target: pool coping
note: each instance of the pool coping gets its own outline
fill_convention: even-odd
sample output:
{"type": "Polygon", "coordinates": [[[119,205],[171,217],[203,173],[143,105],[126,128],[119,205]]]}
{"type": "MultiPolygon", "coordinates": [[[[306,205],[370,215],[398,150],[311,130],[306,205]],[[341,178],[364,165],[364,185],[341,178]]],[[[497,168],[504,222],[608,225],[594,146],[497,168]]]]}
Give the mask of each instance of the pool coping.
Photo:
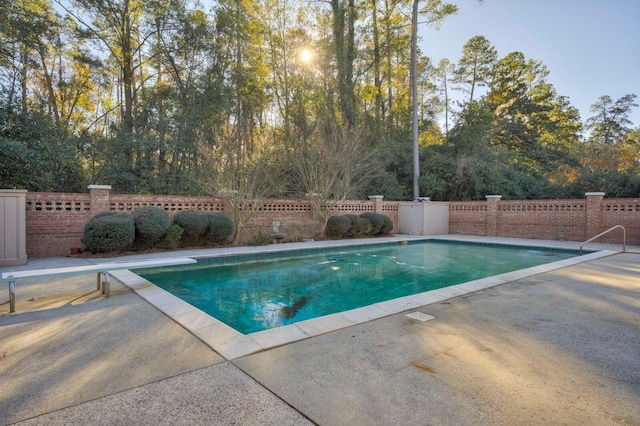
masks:
{"type": "MultiPolygon", "coordinates": [[[[297,322],[293,324],[247,334],[243,334],[129,270],[113,271],[110,275],[119,281],[202,341],[227,360],[231,360],[284,345],[385,317],[416,309],[451,298],[475,292],[502,284],[616,254],[615,250],[600,250],[575,257],[493,276],[373,304],[368,306],[297,322]]],[[[318,248],[337,246],[340,247],[372,244],[370,241],[342,240],[313,245],[318,248]]],[[[266,247],[273,252],[296,249],[287,245],[274,245],[259,248],[238,250],[237,254],[264,253],[266,247]]],[[[434,239],[443,240],[438,236],[415,238],[404,236],[397,236],[381,239],[376,239],[374,243],[397,242],[408,240],[427,240],[434,239]]],[[[229,256],[228,250],[215,255],[206,254],[188,256],[194,258],[229,256]]],[[[558,248],[542,244],[536,245],[542,248],[558,248]]],[[[528,244],[511,244],[508,245],[532,247],[528,244]]]]}

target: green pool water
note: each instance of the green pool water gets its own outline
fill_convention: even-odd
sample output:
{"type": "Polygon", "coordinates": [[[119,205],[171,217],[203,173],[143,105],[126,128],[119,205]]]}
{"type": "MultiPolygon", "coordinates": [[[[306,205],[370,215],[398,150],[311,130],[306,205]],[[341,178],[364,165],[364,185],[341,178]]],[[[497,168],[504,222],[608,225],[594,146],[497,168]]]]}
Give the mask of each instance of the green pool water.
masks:
{"type": "Polygon", "coordinates": [[[290,324],[304,320],[373,304],[378,302],[427,291],[576,256],[577,252],[443,242],[420,242],[406,245],[390,244],[275,254],[256,257],[241,256],[224,258],[200,259],[197,265],[155,269],[136,272],[141,276],[244,334],[290,324]]]}

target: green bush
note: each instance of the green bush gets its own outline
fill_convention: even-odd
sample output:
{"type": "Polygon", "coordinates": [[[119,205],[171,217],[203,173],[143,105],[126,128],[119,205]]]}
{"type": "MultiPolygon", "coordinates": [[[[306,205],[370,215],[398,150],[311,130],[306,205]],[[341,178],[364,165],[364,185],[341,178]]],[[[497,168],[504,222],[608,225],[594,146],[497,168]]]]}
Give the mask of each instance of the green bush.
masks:
{"type": "Polygon", "coordinates": [[[371,212],[367,212],[360,215],[361,218],[369,220],[371,224],[371,228],[369,232],[370,236],[378,235],[384,225],[384,215],[377,213],[371,212]]]}
{"type": "Polygon", "coordinates": [[[183,228],[185,236],[189,241],[187,242],[197,244],[201,243],[209,226],[209,216],[205,212],[194,210],[184,210],[176,213],[174,217],[174,223],[183,228]]]}
{"type": "Polygon", "coordinates": [[[371,220],[367,217],[358,216],[360,217],[364,224],[363,227],[364,228],[366,229],[366,233],[362,236],[371,236],[372,234],[372,228],[373,226],[371,220]]]}
{"type": "Polygon", "coordinates": [[[164,238],[164,245],[168,248],[177,248],[184,233],[184,229],[178,225],[174,224],[168,229],[164,238]]]}
{"type": "Polygon", "coordinates": [[[164,209],[157,207],[144,207],[135,210],[131,213],[134,219],[136,235],[136,240],[147,247],[151,247],[161,240],[171,225],[171,221],[169,215],[164,209]]]}
{"type": "Polygon", "coordinates": [[[325,235],[330,238],[341,238],[345,236],[349,231],[351,227],[351,223],[349,219],[345,216],[331,216],[328,221],[325,231],[325,235]]]}
{"type": "Polygon", "coordinates": [[[122,212],[104,212],[95,216],[87,223],[85,227],[82,241],[86,250],[95,253],[121,252],[131,249],[135,238],[135,225],[132,215],[122,212]]]}
{"type": "Polygon", "coordinates": [[[391,233],[392,230],[394,225],[392,220],[387,216],[383,214],[384,223],[379,233],[385,235],[391,233]]]}
{"type": "Polygon", "coordinates": [[[364,236],[368,234],[370,229],[370,222],[364,219],[359,216],[351,214],[347,214],[349,215],[344,215],[351,221],[351,226],[349,230],[345,236],[350,237],[354,237],[356,238],[364,236]]]}
{"type": "Polygon", "coordinates": [[[267,233],[263,232],[259,232],[257,233],[252,235],[249,240],[247,244],[250,246],[258,246],[267,245],[272,241],[272,237],[267,233]]]}
{"type": "Polygon", "coordinates": [[[229,217],[222,213],[216,212],[212,213],[209,213],[209,231],[207,235],[210,243],[216,245],[221,245],[226,243],[234,231],[234,223],[229,217]]]}

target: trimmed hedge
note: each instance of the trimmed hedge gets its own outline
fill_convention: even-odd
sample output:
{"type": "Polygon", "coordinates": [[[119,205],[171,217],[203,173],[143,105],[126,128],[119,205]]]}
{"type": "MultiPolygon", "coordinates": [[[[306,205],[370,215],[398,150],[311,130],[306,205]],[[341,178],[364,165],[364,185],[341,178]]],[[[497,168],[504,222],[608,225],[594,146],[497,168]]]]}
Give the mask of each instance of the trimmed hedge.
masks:
{"type": "Polygon", "coordinates": [[[351,226],[349,230],[345,236],[350,237],[354,237],[356,238],[368,235],[370,228],[370,222],[364,219],[357,215],[348,214],[344,215],[351,221],[351,226]]]}
{"type": "Polygon", "coordinates": [[[369,236],[374,236],[380,234],[382,228],[385,222],[384,218],[385,216],[381,214],[372,212],[367,212],[360,215],[361,218],[368,220],[371,224],[371,228],[369,232],[369,236]]]}
{"type": "Polygon", "coordinates": [[[178,225],[174,224],[168,229],[164,238],[164,245],[169,248],[177,248],[184,233],[184,229],[178,225]]]}
{"type": "Polygon", "coordinates": [[[351,214],[330,217],[325,230],[325,236],[329,238],[360,237],[368,236],[385,235],[390,233],[393,229],[393,223],[391,219],[384,215],[372,212],[367,212],[359,216],[351,214]]]}
{"type": "Polygon", "coordinates": [[[216,245],[221,245],[226,243],[234,231],[234,223],[229,217],[222,213],[218,212],[208,213],[209,223],[209,231],[207,235],[210,243],[216,245]]]}
{"type": "Polygon", "coordinates": [[[134,219],[136,235],[136,240],[143,244],[147,247],[151,247],[161,240],[171,226],[171,221],[167,212],[161,208],[152,206],[140,208],[135,210],[131,213],[134,219]]]}
{"type": "Polygon", "coordinates": [[[85,226],[82,241],[85,246],[85,249],[93,253],[105,253],[126,251],[132,248],[135,238],[135,225],[133,216],[124,212],[103,212],[93,217],[85,226]]]}
{"type": "Polygon", "coordinates": [[[388,216],[384,215],[383,214],[384,223],[380,231],[380,234],[386,235],[392,232],[394,226],[393,222],[388,216]]]}
{"type": "Polygon", "coordinates": [[[189,241],[191,243],[199,243],[203,238],[209,226],[209,217],[207,213],[196,210],[183,210],[176,213],[174,217],[174,223],[184,229],[185,236],[189,241]]]}
{"type": "Polygon", "coordinates": [[[344,216],[331,216],[328,221],[325,230],[325,236],[332,238],[341,238],[345,236],[349,231],[351,227],[351,223],[348,217],[344,216]]]}

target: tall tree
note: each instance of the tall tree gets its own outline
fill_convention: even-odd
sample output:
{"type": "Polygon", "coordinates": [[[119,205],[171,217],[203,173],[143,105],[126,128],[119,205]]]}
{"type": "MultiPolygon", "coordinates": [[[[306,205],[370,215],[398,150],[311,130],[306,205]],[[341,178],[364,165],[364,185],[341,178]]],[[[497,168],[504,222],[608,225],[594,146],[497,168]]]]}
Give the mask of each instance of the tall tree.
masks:
{"type": "Polygon", "coordinates": [[[512,180],[519,182],[517,191],[513,192],[514,196],[529,198],[539,196],[548,184],[550,175],[563,165],[576,166],[570,161],[571,154],[576,152],[581,124],[577,110],[568,103],[567,99],[557,95],[554,87],[547,82],[548,69],[539,61],[528,59],[520,52],[511,52],[498,62],[491,86],[485,101],[494,114],[493,137],[492,144],[502,146],[516,155],[513,161],[513,171],[517,176],[512,180]]]}
{"type": "Polygon", "coordinates": [[[332,12],[333,48],[335,54],[337,71],[337,84],[340,109],[342,116],[342,123],[352,126],[356,125],[356,111],[355,88],[354,65],[356,57],[355,24],[358,16],[356,7],[355,0],[330,0],[332,12]]]}
{"type": "Polygon", "coordinates": [[[264,24],[265,63],[267,84],[265,88],[271,98],[272,118],[268,120],[275,144],[283,143],[286,147],[305,139],[316,113],[312,102],[315,92],[313,74],[318,66],[321,55],[309,31],[310,23],[298,0],[263,0],[260,4],[260,15],[264,24]],[[285,139],[275,143],[275,139],[285,139]]]}
{"type": "Polygon", "coordinates": [[[455,65],[451,63],[448,59],[443,58],[434,69],[434,79],[442,97],[443,109],[445,116],[445,138],[448,137],[449,129],[449,115],[452,110],[452,101],[450,97],[451,95],[453,78],[455,69],[455,65]]]}
{"type": "Polygon", "coordinates": [[[419,15],[424,15],[428,24],[437,28],[446,16],[457,13],[457,7],[453,4],[447,3],[443,4],[441,0],[428,0],[424,8],[419,9],[419,0],[413,0],[412,17],[411,54],[412,111],[413,147],[414,156],[413,157],[414,170],[413,179],[413,197],[415,201],[419,196],[419,146],[418,123],[418,83],[417,68],[418,56],[417,41],[418,43],[417,31],[419,20],[419,15]]]}
{"type": "Polygon", "coordinates": [[[620,141],[630,129],[631,122],[629,116],[633,108],[639,106],[635,102],[636,94],[627,94],[614,102],[609,95],[601,96],[598,101],[591,105],[590,112],[595,114],[587,119],[587,129],[591,130],[590,140],[610,144],[620,141]]]}
{"type": "Polygon", "coordinates": [[[236,155],[250,158],[254,147],[254,138],[259,117],[263,112],[268,102],[264,87],[266,72],[265,68],[262,36],[264,32],[254,3],[248,0],[225,0],[218,2],[216,18],[218,47],[223,53],[223,63],[219,64],[223,69],[227,91],[230,101],[228,102],[227,121],[231,124],[235,140],[236,155]]]}
{"type": "Polygon", "coordinates": [[[0,9],[0,16],[4,24],[0,28],[0,63],[7,72],[4,76],[3,86],[8,88],[8,98],[10,105],[19,103],[22,112],[26,114],[30,101],[33,106],[38,103],[37,98],[41,96],[46,102],[48,112],[59,123],[59,112],[55,94],[52,67],[55,63],[53,55],[56,42],[61,38],[62,26],[59,18],[47,0],[19,0],[4,4],[0,9]],[[18,95],[21,99],[16,103],[18,95]]]}
{"type": "Polygon", "coordinates": [[[497,51],[484,36],[474,36],[463,45],[462,55],[458,63],[453,80],[468,96],[469,103],[474,101],[475,89],[479,86],[490,84],[490,80],[497,62],[497,51]]]}
{"type": "Polygon", "coordinates": [[[65,4],[60,0],[55,0],[70,14],[87,29],[88,33],[100,43],[101,47],[107,49],[117,66],[120,73],[123,96],[121,113],[122,117],[123,129],[126,133],[132,133],[134,126],[134,106],[136,102],[136,72],[141,65],[142,50],[148,36],[143,34],[141,25],[144,12],[144,3],[140,0],[73,0],[74,4],[82,12],[76,13],[72,12],[69,6],[65,4]],[[86,20],[86,15],[90,21],[86,20]]]}
{"type": "Polygon", "coordinates": [[[149,4],[148,24],[152,31],[153,46],[150,53],[154,60],[148,63],[151,77],[140,97],[140,107],[136,119],[137,131],[139,135],[140,157],[137,162],[140,176],[145,182],[145,190],[155,192],[184,192],[193,182],[198,173],[202,172],[198,148],[200,144],[213,145],[214,129],[222,126],[227,97],[223,88],[223,77],[214,65],[220,56],[214,44],[214,29],[205,12],[199,9],[189,10],[180,0],[161,0],[149,4]]]}
{"type": "Polygon", "coordinates": [[[591,112],[595,114],[587,119],[587,128],[591,131],[581,156],[581,163],[583,167],[583,179],[588,180],[591,184],[608,193],[618,193],[629,194],[625,189],[626,184],[621,182],[623,175],[632,176],[636,181],[638,177],[632,173],[638,169],[632,166],[638,162],[638,142],[630,128],[631,122],[628,117],[634,107],[638,106],[635,102],[636,95],[628,94],[614,102],[608,95],[602,96],[591,107],[591,112]]]}
{"type": "Polygon", "coordinates": [[[486,194],[501,190],[506,180],[505,176],[505,165],[501,163],[506,159],[504,150],[491,146],[493,114],[486,106],[481,103],[469,102],[460,113],[460,118],[452,130],[449,140],[455,156],[455,175],[446,183],[448,197],[452,199],[482,199],[486,194]]]}
{"type": "Polygon", "coordinates": [[[486,98],[489,106],[493,109],[500,131],[496,133],[499,142],[517,150],[526,149],[527,145],[535,142],[537,136],[533,131],[531,118],[536,114],[548,111],[549,103],[555,96],[555,92],[552,86],[547,83],[546,78],[550,72],[541,62],[526,58],[522,52],[511,52],[498,62],[491,86],[486,98]]]}

